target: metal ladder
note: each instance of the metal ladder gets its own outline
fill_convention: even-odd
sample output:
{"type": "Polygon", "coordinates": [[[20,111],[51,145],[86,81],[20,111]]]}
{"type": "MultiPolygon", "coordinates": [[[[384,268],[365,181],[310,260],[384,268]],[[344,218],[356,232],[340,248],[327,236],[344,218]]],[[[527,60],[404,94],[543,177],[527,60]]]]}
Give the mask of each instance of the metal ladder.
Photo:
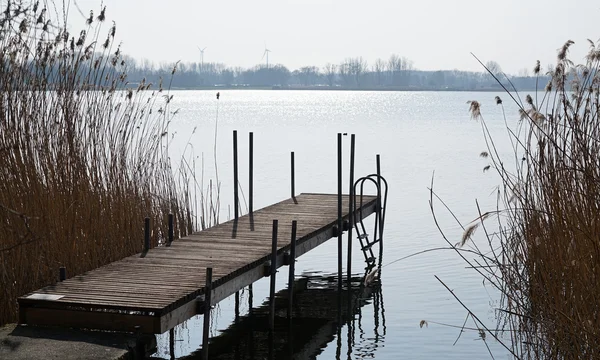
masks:
{"type": "MultiPolygon", "coordinates": [[[[354,225],[359,242],[367,264],[367,269],[374,267],[376,258],[372,248],[376,244],[382,242],[385,219],[388,189],[387,181],[380,175],[376,174],[372,174],[358,179],[354,184],[354,191],[355,197],[353,200],[353,213],[360,213],[359,222],[354,221],[354,225]],[[369,235],[363,222],[362,209],[364,185],[368,181],[372,182],[377,190],[377,200],[375,212],[375,221],[372,241],[369,241],[369,235]],[[357,188],[360,184],[360,205],[357,211],[357,205],[356,200],[357,188]],[[382,185],[384,189],[382,199],[382,185]]],[[[381,256],[381,246],[380,244],[380,258],[381,256]]]]}

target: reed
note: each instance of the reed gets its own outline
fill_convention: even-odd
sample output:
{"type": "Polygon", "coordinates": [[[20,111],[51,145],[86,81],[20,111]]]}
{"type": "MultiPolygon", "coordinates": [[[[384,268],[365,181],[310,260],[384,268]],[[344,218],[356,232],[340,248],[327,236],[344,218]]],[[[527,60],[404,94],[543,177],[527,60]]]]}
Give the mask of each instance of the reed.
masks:
{"type": "Polygon", "coordinates": [[[49,2],[5,1],[0,20],[0,324],[16,321],[17,297],[57,280],[59,267],[65,266],[70,277],[141,251],[143,244],[143,218],[151,218],[152,247],[166,240],[168,213],[175,213],[175,237],[191,232],[194,218],[189,180],[195,176],[185,169],[173,171],[167,149],[170,138],[168,127],[174,113],[171,109],[172,96],[162,83],[149,85],[144,81],[134,86],[127,82],[127,65],[115,40],[116,24],[106,25],[106,7],[96,14],[91,12],[80,33],[70,34],[66,27],[66,17],[49,2]]]}
{"type": "MultiPolygon", "coordinates": [[[[558,51],[557,64],[548,74],[551,78],[542,96],[526,96],[523,103],[513,91],[508,93],[519,107],[519,123],[515,128],[507,125],[513,146],[514,159],[501,159],[477,102],[470,102],[471,116],[479,121],[488,146],[485,156],[501,179],[498,208],[494,212],[483,214],[465,228],[464,237],[453,247],[460,251],[462,246],[470,246],[476,257],[464,259],[483,276],[485,282],[497,288],[501,294],[501,305],[497,311],[498,325],[494,332],[506,334],[506,345],[516,359],[598,359],[600,353],[600,240],[600,48],[591,40],[589,53],[582,64],[576,65],[568,58],[568,51],[573,42],[568,40],[558,51]],[[487,241],[486,247],[474,233],[478,227],[483,229],[481,234],[487,241]],[[499,220],[490,224],[491,217],[499,220]]],[[[539,61],[534,70],[537,77],[540,73],[539,61]]],[[[496,105],[504,106],[498,97],[496,105]]]]}

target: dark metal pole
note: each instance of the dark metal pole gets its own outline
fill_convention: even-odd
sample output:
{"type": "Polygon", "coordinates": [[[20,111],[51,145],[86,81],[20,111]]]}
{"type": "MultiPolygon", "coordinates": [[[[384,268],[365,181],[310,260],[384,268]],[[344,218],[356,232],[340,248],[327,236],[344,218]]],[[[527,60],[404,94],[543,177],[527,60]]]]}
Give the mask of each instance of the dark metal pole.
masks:
{"type": "Polygon", "coordinates": [[[235,316],[235,323],[238,323],[239,321],[240,309],[240,300],[239,291],[235,293],[235,310],[234,308],[235,316]]]}
{"type": "Polygon", "coordinates": [[[292,223],[290,251],[290,258],[288,282],[288,312],[287,314],[290,328],[291,330],[292,321],[291,323],[292,317],[293,295],[295,275],[295,262],[296,244],[297,222],[295,219],[292,223]]]}
{"type": "Polygon", "coordinates": [[[378,153],[376,156],[377,178],[377,183],[379,191],[379,196],[377,202],[378,209],[379,227],[379,266],[381,270],[383,251],[383,229],[382,206],[382,197],[383,195],[381,185],[381,175],[380,156],[378,153]]]}
{"type": "Polygon", "coordinates": [[[253,212],[253,132],[250,132],[249,135],[249,213],[252,214],[253,212]]]}
{"type": "Polygon", "coordinates": [[[238,186],[238,162],[237,139],[237,130],[233,130],[233,156],[234,178],[234,217],[236,221],[239,216],[239,209],[238,186]]]}
{"type": "Polygon", "coordinates": [[[275,290],[276,282],[277,260],[277,242],[278,224],[278,220],[273,220],[272,239],[272,249],[270,269],[270,285],[269,308],[269,329],[274,330],[275,303],[275,290]]]}
{"type": "Polygon", "coordinates": [[[251,283],[248,288],[248,304],[249,308],[248,313],[249,311],[249,316],[253,316],[253,287],[251,283]]]}
{"type": "Polygon", "coordinates": [[[150,218],[148,217],[146,217],[144,223],[144,251],[148,251],[150,248],[150,218]]]}
{"type": "Polygon", "coordinates": [[[291,152],[291,198],[295,198],[295,156],[294,152],[291,152]]]}
{"type": "Polygon", "coordinates": [[[66,280],[66,267],[60,267],[59,270],[59,281],[61,282],[65,280],[66,280]]]}
{"type": "Polygon", "coordinates": [[[355,202],[354,185],[354,177],[355,155],[355,134],[351,134],[351,139],[350,160],[349,187],[349,224],[347,242],[348,240],[347,249],[347,275],[348,289],[350,292],[351,284],[352,246],[352,230],[354,226],[354,206],[355,202]]]}
{"type": "Polygon", "coordinates": [[[204,298],[205,296],[204,305],[204,311],[203,315],[204,319],[203,330],[202,355],[202,360],[209,360],[208,352],[210,325],[211,300],[212,290],[212,270],[214,270],[210,267],[206,269],[206,280],[205,291],[204,298]]]}
{"type": "Polygon", "coordinates": [[[343,234],[342,211],[342,134],[338,132],[337,143],[337,157],[338,193],[338,219],[337,223],[338,251],[338,291],[341,292],[342,288],[342,242],[343,234]]]}
{"type": "Polygon", "coordinates": [[[171,360],[175,360],[175,348],[174,343],[175,345],[174,333],[174,329],[170,329],[169,332],[169,344],[170,358],[171,360]]]}
{"type": "Polygon", "coordinates": [[[173,214],[169,214],[168,217],[168,240],[170,244],[173,241],[174,237],[174,218],[173,214]]]}

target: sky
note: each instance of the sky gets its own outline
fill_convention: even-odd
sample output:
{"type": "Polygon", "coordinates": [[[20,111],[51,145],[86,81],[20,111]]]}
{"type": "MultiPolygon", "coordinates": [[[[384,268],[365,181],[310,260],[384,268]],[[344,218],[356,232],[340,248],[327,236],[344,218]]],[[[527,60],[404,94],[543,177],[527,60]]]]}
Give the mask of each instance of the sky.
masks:
{"type": "MultiPolygon", "coordinates": [[[[538,59],[544,67],[555,62],[557,49],[569,39],[575,42],[570,53],[576,63],[582,61],[589,47],[587,39],[600,40],[600,30],[596,22],[600,15],[600,0],[506,0],[502,1],[470,0],[225,0],[70,0],[87,16],[92,8],[97,15],[102,3],[107,6],[107,19],[117,23],[117,40],[122,41],[123,52],[136,58],[146,58],[157,63],[181,61],[200,62],[199,47],[205,48],[204,61],[225,63],[230,66],[251,67],[266,60],[262,57],[266,46],[270,51],[269,64],[281,63],[292,70],[307,65],[323,66],[327,63],[338,64],[346,58],[361,56],[371,65],[378,58],[386,59],[393,53],[411,59],[418,70],[461,70],[482,71],[481,67],[471,54],[477,55],[484,63],[491,60],[498,62],[506,73],[516,74],[523,68],[532,69],[538,59]]],[[[82,29],[86,20],[73,6],[70,15],[70,26],[75,31],[82,29]]]]}

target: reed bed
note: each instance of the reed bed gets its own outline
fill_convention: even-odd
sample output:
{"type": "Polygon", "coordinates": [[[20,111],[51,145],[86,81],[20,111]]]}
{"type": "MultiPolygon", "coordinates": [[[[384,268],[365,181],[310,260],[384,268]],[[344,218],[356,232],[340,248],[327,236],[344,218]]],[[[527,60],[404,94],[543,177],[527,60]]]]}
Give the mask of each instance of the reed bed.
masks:
{"type": "MultiPolygon", "coordinates": [[[[590,40],[590,51],[582,64],[576,65],[568,58],[568,51],[574,42],[568,41],[558,51],[557,64],[548,74],[551,78],[542,95],[527,95],[523,103],[514,89],[505,89],[520,108],[518,126],[507,126],[514,149],[514,158],[501,159],[477,101],[470,102],[471,115],[480,122],[488,148],[481,155],[489,159],[489,167],[497,172],[502,182],[498,192],[498,208],[488,212],[479,211],[479,217],[465,228],[464,237],[453,247],[462,255],[466,249],[476,257],[464,259],[483,277],[485,282],[498,289],[502,297],[501,306],[497,309],[498,325],[496,329],[485,331],[497,336],[516,359],[599,359],[600,353],[600,228],[600,47],[590,40]]],[[[540,77],[539,61],[533,71],[540,77]]],[[[503,101],[498,96],[495,103],[503,107],[503,101]]]]}
{"type": "Polygon", "coordinates": [[[116,24],[106,24],[106,8],[90,14],[80,33],[70,34],[66,29],[67,14],[50,2],[8,1],[0,16],[0,324],[16,321],[17,297],[56,281],[59,267],[66,266],[68,276],[81,273],[141,251],[143,246],[143,218],[151,218],[152,247],[165,241],[168,213],[176,214],[175,234],[180,237],[192,231],[194,221],[193,174],[185,166],[173,171],[167,149],[170,140],[169,125],[174,113],[171,109],[172,96],[163,84],[128,84],[127,65],[115,40],[116,24]]]}

